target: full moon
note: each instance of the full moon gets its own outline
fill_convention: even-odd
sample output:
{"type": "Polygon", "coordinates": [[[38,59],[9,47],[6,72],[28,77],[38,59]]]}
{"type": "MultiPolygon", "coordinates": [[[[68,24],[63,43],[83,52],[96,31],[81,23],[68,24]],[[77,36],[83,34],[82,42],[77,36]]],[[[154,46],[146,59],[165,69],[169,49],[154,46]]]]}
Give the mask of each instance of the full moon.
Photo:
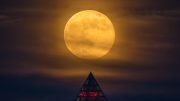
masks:
{"type": "Polygon", "coordinates": [[[85,10],[77,13],[72,16],[67,23],[64,30],[64,37],[65,43],[69,51],[76,56],[80,58],[87,59],[94,59],[102,57],[108,53],[112,47],[113,44],[115,39],[115,31],[112,23],[109,18],[105,15],[97,11],[93,10],[85,10]]]}

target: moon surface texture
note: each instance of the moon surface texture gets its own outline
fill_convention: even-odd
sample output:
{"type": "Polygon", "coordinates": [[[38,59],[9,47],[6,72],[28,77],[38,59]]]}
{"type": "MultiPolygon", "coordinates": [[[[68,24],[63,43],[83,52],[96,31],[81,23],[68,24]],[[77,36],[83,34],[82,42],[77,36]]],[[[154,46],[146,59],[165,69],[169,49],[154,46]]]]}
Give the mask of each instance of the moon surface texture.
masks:
{"type": "Polygon", "coordinates": [[[64,30],[64,37],[65,43],[69,51],[76,56],[80,58],[87,59],[94,59],[99,58],[107,54],[110,50],[115,40],[115,31],[112,23],[108,17],[101,13],[97,11],[93,10],[85,10],[77,13],[72,16],[67,23],[64,30]]]}

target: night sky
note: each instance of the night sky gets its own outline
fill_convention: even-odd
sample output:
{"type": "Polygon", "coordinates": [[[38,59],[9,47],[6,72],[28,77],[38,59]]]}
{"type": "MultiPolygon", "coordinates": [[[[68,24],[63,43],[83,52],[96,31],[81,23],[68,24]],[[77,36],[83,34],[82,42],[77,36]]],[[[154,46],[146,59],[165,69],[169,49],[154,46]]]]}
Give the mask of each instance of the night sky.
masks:
{"type": "Polygon", "coordinates": [[[73,101],[78,93],[82,84],[90,72],[92,72],[109,100],[110,101],[180,101],[180,19],[180,0],[0,0],[0,72],[0,101],[73,101]],[[64,26],[72,15],[83,10],[96,10],[108,16],[111,20],[115,28],[116,38],[114,45],[108,54],[101,58],[92,60],[82,59],[79,58],[70,53],[66,47],[64,40],[64,26]]]}

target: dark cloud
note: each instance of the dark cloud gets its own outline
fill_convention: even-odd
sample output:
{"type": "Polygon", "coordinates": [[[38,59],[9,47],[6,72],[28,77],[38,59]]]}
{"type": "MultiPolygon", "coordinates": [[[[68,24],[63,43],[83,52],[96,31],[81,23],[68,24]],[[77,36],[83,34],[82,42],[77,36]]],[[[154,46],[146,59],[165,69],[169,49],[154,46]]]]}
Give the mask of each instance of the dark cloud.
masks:
{"type": "MultiPolygon", "coordinates": [[[[1,75],[1,89],[0,93],[1,98],[0,99],[4,101],[12,101],[10,100],[19,101],[25,101],[23,100],[32,101],[30,100],[39,101],[43,101],[56,100],[54,101],[61,100],[68,101],[73,100],[73,96],[75,97],[76,96],[72,93],[78,92],[76,90],[80,89],[76,87],[73,87],[70,79],[64,80],[66,79],[60,78],[53,78],[45,76],[39,75],[33,74],[35,75],[1,75]],[[67,85],[72,86],[70,87],[64,87],[67,85]],[[68,97],[68,96],[72,96],[72,97],[68,97]]],[[[76,83],[75,85],[77,85],[76,83]]]]}
{"type": "MultiPolygon", "coordinates": [[[[1,79],[2,83],[0,84],[1,86],[1,100],[12,101],[10,100],[20,101],[27,100],[44,101],[54,100],[52,101],[61,100],[66,101],[70,101],[74,99],[79,89],[80,82],[83,81],[83,78],[77,78],[73,77],[67,78],[55,78],[40,74],[24,75],[2,75],[1,73],[1,79]]],[[[171,79],[168,80],[164,79],[148,80],[150,79],[144,80],[136,80],[118,79],[118,80],[114,78],[102,78],[97,80],[102,84],[102,88],[107,88],[104,90],[106,95],[110,95],[108,100],[115,100],[120,99],[128,101],[131,101],[132,99],[141,101],[153,99],[156,100],[173,100],[178,101],[179,99],[178,92],[180,91],[176,88],[178,87],[180,83],[179,81],[175,81],[171,79]],[[117,89],[121,89],[118,92],[117,89]]]]}

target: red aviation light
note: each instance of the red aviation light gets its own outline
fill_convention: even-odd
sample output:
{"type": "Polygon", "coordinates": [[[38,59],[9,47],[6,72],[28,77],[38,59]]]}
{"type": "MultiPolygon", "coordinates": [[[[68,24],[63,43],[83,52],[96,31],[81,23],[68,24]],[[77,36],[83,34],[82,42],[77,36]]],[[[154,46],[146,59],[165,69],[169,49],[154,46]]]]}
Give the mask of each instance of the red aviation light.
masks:
{"type": "Polygon", "coordinates": [[[89,92],[89,96],[91,97],[95,97],[99,95],[98,94],[97,92],[89,92]]]}
{"type": "Polygon", "coordinates": [[[86,92],[82,91],[80,94],[81,97],[86,97],[87,96],[86,92]]]}

